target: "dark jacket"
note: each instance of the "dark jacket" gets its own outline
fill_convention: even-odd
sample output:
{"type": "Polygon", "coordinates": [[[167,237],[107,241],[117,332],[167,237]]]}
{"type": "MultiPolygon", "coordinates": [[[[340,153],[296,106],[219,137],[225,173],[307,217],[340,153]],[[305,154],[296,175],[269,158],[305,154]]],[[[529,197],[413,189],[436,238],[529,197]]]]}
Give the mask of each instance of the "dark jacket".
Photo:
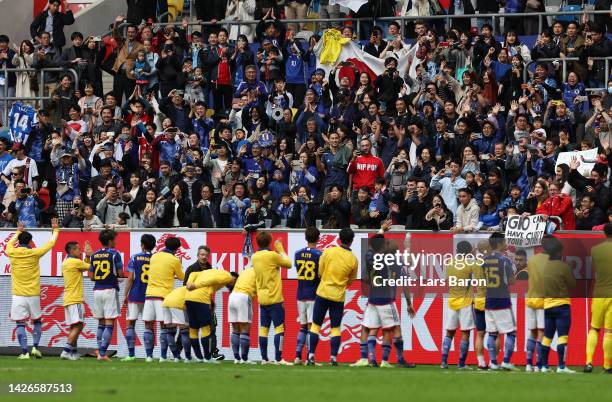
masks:
{"type": "MultiPolygon", "coordinates": [[[[172,200],[168,200],[164,205],[162,217],[158,219],[158,226],[162,227],[171,228],[173,225],[175,210],[176,202],[172,200]]],[[[189,227],[189,212],[191,208],[189,201],[187,198],[184,197],[178,201],[179,205],[176,211],[180,227],[189,227]]]]}
{"type": "Polygon", "coordinates": [[[605,213],[598,207],[594,207],[590,212],[589,215],[583,218],[576,218],[576,230],[586,230],[590,231],[593,227],[601,224],[606,223],[607,217],[605,213]]]}
{"type": "Polygon", "coordinates": [[[400,210],[400,215],[405,216],[411,215],[411,221],[409,225],[407,225],[407,229],[424,230],[431,230],[435,228],[433,221],[426,221],[425,217],[427,213],[432,207],[432,202],[433,196],[429,192],[424,198],[422,202],[416,197],[410,201],[404,201],[400,210]]]}
{"type": "MultiPolygon", "coordinates": [[[[75,21],[72,11],[70,10],[65,13],[56,12],[53,16],[53,30],[52,43],[57,48],[62,48],[66,42],[64,31],[64,27],[67,25],[72,25],[75,21]]],[[[43,32],[45,32],[47,19],[49,16],[48,10],[43,10],[34,20],[30,26],[30,34],[33,39],[38,36],[43,32]]]]}
{"type": "Polygon", "coordinates": [[[320,213],[323,225],[326,227],[338,229],[344,228],[349,226],[349,219],[351,210],[350,205],[344,198],[340,200],[321,204],[320,213]]]}
{"type": "Polygon", "coordinates": [[[199,208],[194,208],[192,212],[190,217],[191,223],[197,223],[199,228],[213,228],[220,227],[221,223],[221,219],[218,207],[215,207],[212,203],[209,205],[202,206],[199,208]]]}
{"type": "Polygon", "coordinates": [[[199,262],[196,260],[193,264],[188,267],[185,272],[183,285],[185,286],[187,283],[189,276],[194,272],[200,272],[206,270],[212,269],[212,268],[211,264],[207,262],[205,266],[201,266],[199,262]]]}

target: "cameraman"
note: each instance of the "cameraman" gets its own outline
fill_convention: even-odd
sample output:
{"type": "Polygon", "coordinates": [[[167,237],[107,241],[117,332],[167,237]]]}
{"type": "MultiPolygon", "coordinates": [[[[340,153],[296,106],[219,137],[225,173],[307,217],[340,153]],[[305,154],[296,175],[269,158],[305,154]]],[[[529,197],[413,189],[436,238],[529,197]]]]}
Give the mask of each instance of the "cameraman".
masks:
{"type": "Polygon", "coordinates": [[[23,180],[20,179],[15,181],[14,188],[15,186],[16,200],[11,202],[8,208],[9,218],[13,223],[16,226],[18,222],[23,222],[26,228],[36,228],[40,226],[38,221],[40,212],[44,205],[43,201],[39,199],[37,195],[31,188],[27,187],[23,180]]]}
{"type": "Polygon", "coordinates": [[[380,94],[379,101],[381,105],[381,110],[391,115],[395,107],[395,102],[398,98],[398,94],[404,85],[404,81],[400,76],[398,69],[397,71],[398,63],[396,58],[390,57],[385,60],[385,70],[382,75],[378,76],[375,81],[375,85],[378,89],[380,94]]]}

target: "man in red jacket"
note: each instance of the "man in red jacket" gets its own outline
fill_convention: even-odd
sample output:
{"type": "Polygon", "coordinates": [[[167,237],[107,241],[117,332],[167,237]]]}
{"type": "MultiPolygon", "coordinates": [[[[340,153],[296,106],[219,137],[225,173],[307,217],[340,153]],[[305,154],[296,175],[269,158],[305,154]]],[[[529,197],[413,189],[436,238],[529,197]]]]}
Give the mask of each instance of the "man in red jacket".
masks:
{"type": "Polygon", "coordinates": [[[352,183],[352,188],[351,201],[356,199],[358,189],[365,186],[369,188],[371,193],[373,193],[376,178],[380,177],[384,177],[385,169],[384,165],[381,159],[371,154],[372,144],[369,139],[363,139],[360,143],[360,151],[353,151],[353,157],[348,166],[347,171],[349,175],[349,183],[352,183]]]}
{"type": "Polygon", "coordinates": [[[536,213],[546,215],[547,217],[554,216],[560,217],[563,223],[562,229],[566,230],[575,230],[576,228],[575,218],[572,198],[569,196],[560,192],[561,186],[559,182],[554,181],[549,186],[549,197],[537,208],[536,213]]]}

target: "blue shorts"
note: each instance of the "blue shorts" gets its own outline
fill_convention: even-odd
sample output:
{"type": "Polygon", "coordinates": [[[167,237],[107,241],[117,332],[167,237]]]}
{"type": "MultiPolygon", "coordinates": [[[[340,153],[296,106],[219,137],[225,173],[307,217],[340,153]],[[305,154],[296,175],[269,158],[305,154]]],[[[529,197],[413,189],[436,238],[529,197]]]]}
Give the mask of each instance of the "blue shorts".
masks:
{"type": "Polygon", "coordinates": [[[186,301],[185,304],[186,311],[189,323],[189,328],[198,329],[212,324],[212,315],[210,305],[208,304],[191,301],[186,301]]]}
{"type": "Polygon", "coordinates": [[[569,304],[559,306],[545,309],[545,321],[544,336],[552,340],[556,332],[559,337],[568,335],[571,324],[571,309],[569,304]]]}
{"type": "Polygon", "coordinates": [[[285,312],[284,308],[283,303],[275,303],[277,304],[265,305],[260,305],[260,323],[261,327],[268,328],[273,324],[276,329],[285,323],[285,312]]]}
{"type": "Polygon", "coordinates": [[[322,325],[325,318],[326,313],[329,311],[330,322],[331,328],[337,328],[341,326],[342,316],[343,316],[344,304],[343,302],[337,302],[326,299],[319,296],[316,297],[313,309],[313,324],[320,326],[322,325]]]}
{"type": "Polygon", "coordinates": [[[474,309],[474,313],[476,330],[479,331],[486,331],[486,329],[485,312],[482,310],[474,309]]]}

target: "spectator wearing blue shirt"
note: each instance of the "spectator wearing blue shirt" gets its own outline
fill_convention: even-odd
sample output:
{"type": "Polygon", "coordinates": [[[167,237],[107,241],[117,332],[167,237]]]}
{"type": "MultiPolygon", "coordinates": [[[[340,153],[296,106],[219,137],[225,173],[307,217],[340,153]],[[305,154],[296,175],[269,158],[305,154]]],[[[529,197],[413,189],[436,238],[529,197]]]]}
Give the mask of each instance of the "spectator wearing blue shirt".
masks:
{"type": "Polygon", "coordinates": [[[483,200],[481,205],[478,224],[475,230],[487,229],[498,226],[501,219],[498,212],[498,200],[497,196],[493,190],[486,190],[483,196],[483,200]]]}
{"type": "Polygon", "coordinates": [[[245,183],[234,183],[232,194],[230,194],[230,189],[226,186],[222,186],[222,193],[223,197],[220,206],[220,212],[223,214],[228,214],[230,222],[229,227],[242,229],[244,227],[245,221],[244,223],[245,210],[250,207],[251,203],[249,198],[247,198],[247,193],[245,183]]]}

